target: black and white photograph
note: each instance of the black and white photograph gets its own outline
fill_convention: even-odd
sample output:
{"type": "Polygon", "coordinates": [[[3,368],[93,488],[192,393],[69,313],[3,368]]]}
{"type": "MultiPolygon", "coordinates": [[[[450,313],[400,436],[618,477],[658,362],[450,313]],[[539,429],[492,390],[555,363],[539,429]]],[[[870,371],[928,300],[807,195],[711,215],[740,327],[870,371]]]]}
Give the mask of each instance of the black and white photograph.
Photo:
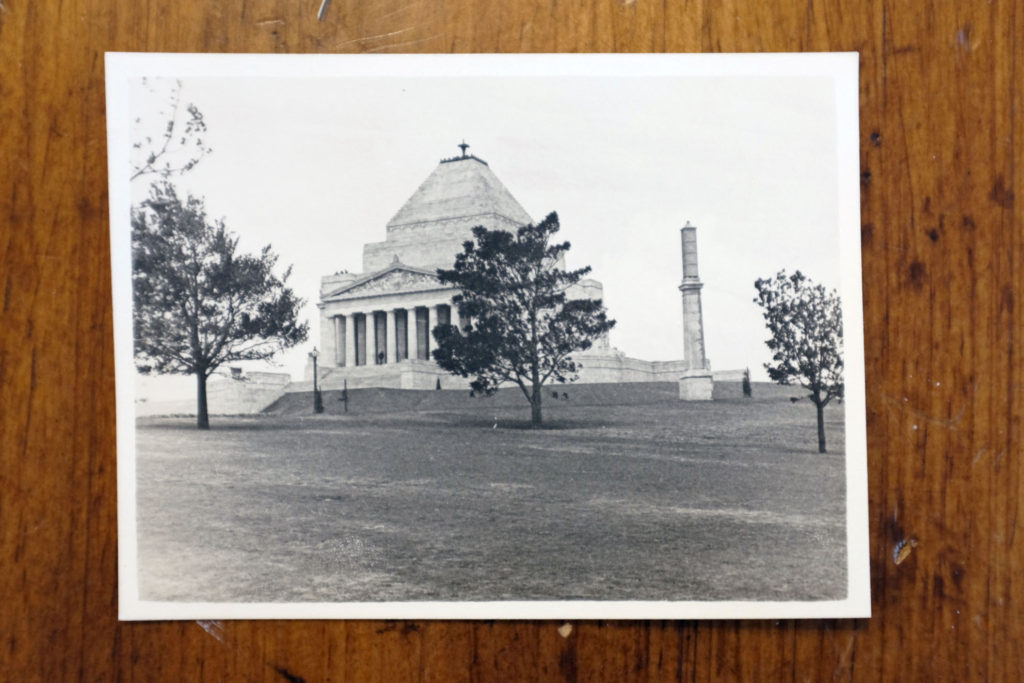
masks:
{"type": "Polygon", "coordinates": [[[117,384],[120,614],[124,620],[253,618],[690,619],[870,616],[860,250],[857,54],[323,56],[111,54],[107,55],[108,151],[117,384]]]}

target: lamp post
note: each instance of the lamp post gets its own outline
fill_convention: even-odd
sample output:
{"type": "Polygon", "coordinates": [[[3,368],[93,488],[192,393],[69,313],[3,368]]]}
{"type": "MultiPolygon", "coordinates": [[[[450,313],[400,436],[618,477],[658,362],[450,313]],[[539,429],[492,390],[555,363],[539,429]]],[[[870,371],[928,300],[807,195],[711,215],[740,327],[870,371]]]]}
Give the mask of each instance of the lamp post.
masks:
{"type": "Polygon", "coordinates": [[[318,414],[323,412],[323,407],[322,398],[318,386],[318,379],[317,360],[319,353],[315,346],[309,355],[313,362],[313,389],[314,413],[318,414]]]}

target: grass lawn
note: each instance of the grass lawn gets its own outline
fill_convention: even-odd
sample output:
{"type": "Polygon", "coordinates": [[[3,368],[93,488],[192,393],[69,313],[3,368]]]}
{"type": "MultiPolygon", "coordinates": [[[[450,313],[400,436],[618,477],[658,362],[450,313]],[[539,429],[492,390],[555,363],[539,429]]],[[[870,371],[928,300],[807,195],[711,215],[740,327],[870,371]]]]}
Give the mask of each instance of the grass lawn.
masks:
{"type": "Polygon", "coordinates": [[[806,402],[734,400],[703,403],[672,402],[624,407],[546,405],[547,430],[528,430],[528,406],[336,416],[213,418],[211,432],[195,431],[193,418],[151,418],[138,421],[137,500],[140,597],[145,600],[236,601],[595,600],[838,600],[846,595],[845,502],[842,408],[826,409],[829,454],[818,454],[814,408],[806,402]]]}

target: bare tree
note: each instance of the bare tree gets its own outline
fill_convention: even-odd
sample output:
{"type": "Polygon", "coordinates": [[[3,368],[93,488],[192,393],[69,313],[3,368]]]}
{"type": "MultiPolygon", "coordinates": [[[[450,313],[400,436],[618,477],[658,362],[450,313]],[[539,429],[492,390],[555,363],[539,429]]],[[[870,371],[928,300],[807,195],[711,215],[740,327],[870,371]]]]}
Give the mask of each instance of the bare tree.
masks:
{"type": "MultiPolygon", "coordinates": [[[[132,144],[131,180],[148,175],[153,175],[165,179],[188,172],[213,150],[206,145],[202,135],[207,131],[203,115],[196,105],[189,103],[182,106],[182,81],[175,81],[165,103],[157,113],[163,122],[161,133],[153,135],[143,135],[132,144]]],[[[152,93],[157,94],[159,89],[144,77],[143,84],[152,93]]],[[[134,120],[137,126],[144,125],[141,116],[134,120]]]]}

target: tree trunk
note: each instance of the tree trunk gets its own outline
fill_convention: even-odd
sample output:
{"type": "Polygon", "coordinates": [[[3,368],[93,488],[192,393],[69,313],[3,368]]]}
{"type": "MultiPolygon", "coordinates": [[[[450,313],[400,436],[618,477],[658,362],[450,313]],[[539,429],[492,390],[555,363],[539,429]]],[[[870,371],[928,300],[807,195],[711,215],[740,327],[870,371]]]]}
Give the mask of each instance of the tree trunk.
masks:
{"type": "Polygon", "coordinates": [[[826,453],[826,444],[824,424],[824,414],[823,416],[824,406],[821,402],[815,402],[817,413],[818,443],[819,453],[826,453]]]}
{"type": "Polygon", "coordinates": [[[532,395],[530,400],[531,406],[531,427],[534,428],[540,427],[542,423],[542,396],[540,382],[534,382],[532,390],[532,395]]]}
{"type": "Polygon", "coordinates": [[[209,422],[207,398],[206,383],[206,376],[204,372],[200,371],[196,373],[197,385],[197,428],[201,430],[210,429],[209,422]]]}

